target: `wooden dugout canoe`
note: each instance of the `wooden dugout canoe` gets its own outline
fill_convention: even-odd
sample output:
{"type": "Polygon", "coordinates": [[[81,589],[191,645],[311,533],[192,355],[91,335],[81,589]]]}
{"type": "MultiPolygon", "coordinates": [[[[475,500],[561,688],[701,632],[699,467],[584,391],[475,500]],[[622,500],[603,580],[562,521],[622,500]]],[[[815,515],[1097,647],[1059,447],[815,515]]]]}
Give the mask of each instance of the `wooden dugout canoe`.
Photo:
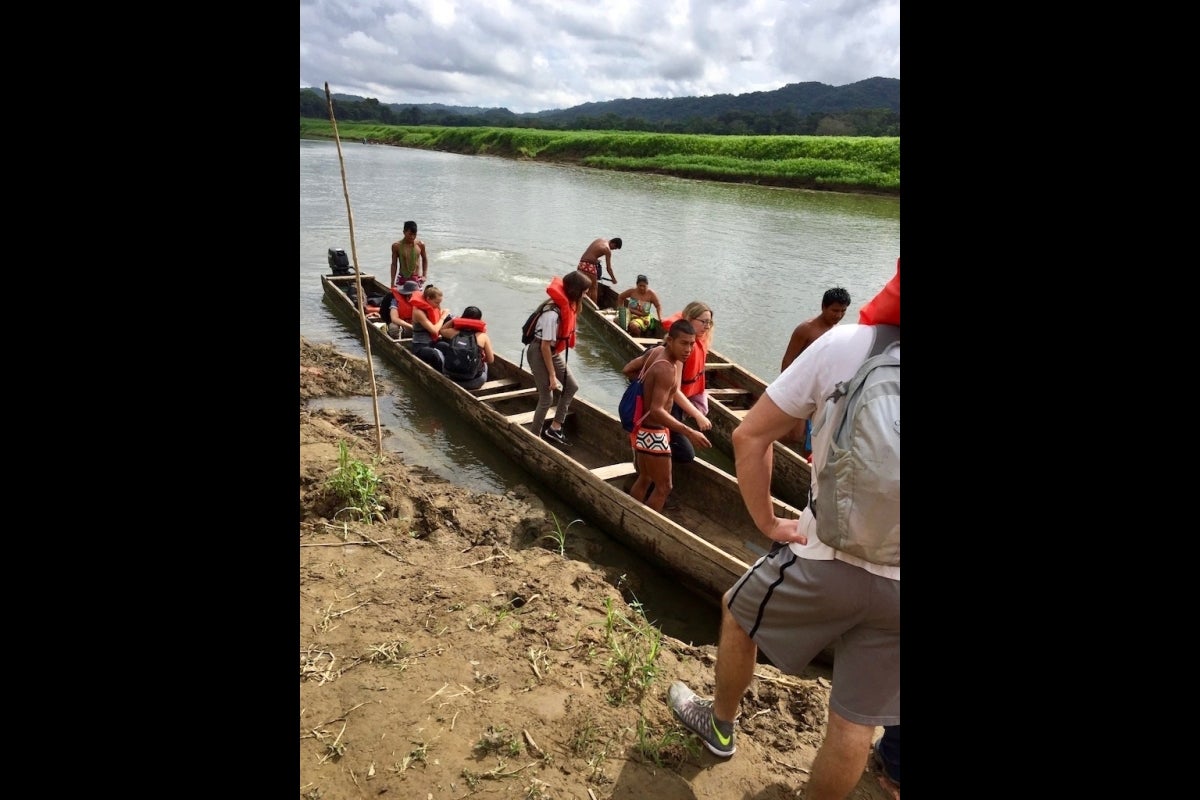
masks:
{"type": "MultiPolygon", "coordinates": [[[[412,354],[408,340],[392,340],[381,323],[367,323],[372,352],[388,360],[480,430],[518,464],[602,530],[677,576],[685,585],[715,602],[772,543],[757,530],[744,506],[734,477],[703,460],[674,465],[672,502],[680,508],[658,513],[626,493],[636,478],[629,439],[616,416],[576,395],[563,428],[572,446],[563,450],[534,433],[530,427],[537,403],[537,392],[532,374],[497,354],[489,368],[488,381],[479,389],[467,391],[412,354]]],[[[321,275],[324,295],[337,314],[357,331],[362,327],[357,304],[345,291],[355,285],[355,275],[321,275]]],[[[372,276],[361,276],[364,296],[382,295],[389,287],[372,276]]],[[[776,515],[798,519],[799,509],[776,499],[776,515]]]]}
{"type": "MultiPolygon", "coordinates": [[[[715,447],[733,461],[732,432],[766,389],[767,382],[712,349],[707,353],[705,380],[709,403],[709,419],[713,427],[705,433],[715,447]]],[[[599,305],[584,296],[581,317],[590,320],[592,328],[627,362],[662,342],[661,338],[634,338],[618,323],[617,293],[603,282],[599,286],[599,305]]],[[[799,451],[776,441],[773,456],[772,495],[802,510],[808,503],[812,467],[799,451]]],[[[689,419],[687,423],[695,427],[694,422],[689,419]]]]}

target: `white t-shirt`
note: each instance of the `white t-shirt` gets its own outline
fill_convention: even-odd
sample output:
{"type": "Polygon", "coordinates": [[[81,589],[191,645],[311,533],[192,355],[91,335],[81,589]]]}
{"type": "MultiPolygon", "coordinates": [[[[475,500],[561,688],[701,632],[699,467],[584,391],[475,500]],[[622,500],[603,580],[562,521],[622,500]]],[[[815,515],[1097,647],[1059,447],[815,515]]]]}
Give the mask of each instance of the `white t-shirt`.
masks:
{"type": "MultiPolygon", "coordinates": [[[[825,399],[833,390],[837,382],[850,379],[868,355],[873,339],[873,326],[849,324],[836,326],[811,343],[766,390],[767,395],[785,413],[798,419],[819,419],[826,403],[825,399]]],[[[808,539],[807,545],[793,543],[788,546],[800,557],[817,560],[839,560],[860,567],[873,574],[896,580],[900,580],[900,567],[875,564],[833,549],[818,538],[810,501],[799,519],[799,529],[808,539]]],[[[811,494],[816,494],[816,476],[823,466],[833,432],[828,425],[813,435],[813,456],[811,494]]],[[[884,352],[900,358],[900,345],[898,341],[884,352]]]]}
{"type": "Polygon", "coordinates": [[[556,306],[542,313],[538,319],[535,329],[535,338],[544,341],[549,341],[552,346],[552,354],[558,337],[559,313],[556,306]]]}

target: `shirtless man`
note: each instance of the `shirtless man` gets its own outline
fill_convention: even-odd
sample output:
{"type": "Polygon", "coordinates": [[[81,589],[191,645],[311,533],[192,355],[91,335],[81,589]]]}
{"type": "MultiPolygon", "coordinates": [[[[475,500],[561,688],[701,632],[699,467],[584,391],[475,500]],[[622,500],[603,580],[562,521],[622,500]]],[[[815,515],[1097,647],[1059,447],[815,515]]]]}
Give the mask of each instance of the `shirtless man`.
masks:
{"type": "Polygon", "coordinates": [[[681,319],[673,324],[663,344],[655,349],[656,355],[646,357],[649,364],[642,370],[643,392],[640,419],[636,417],[630,438],[635,454],[637,477],[628,493],[660,514],[673,487],[670,436],[672,431],[687,437],[695,447],[711,447],[711,443],[705,434],[684,424],[670,414],[675,395],[679,389],[680,369],[695,344],[695,330],[689,321],[681,319]]]}
{"type": "Polygon", "coordinates": [[[401,286],[407,281],[415,281],[419,287],[423,285],[427,277],[428,261],[425,242],[417,238],[417,224],[410,220],[403,223],[403,238],[391,245],[390,273],[392,286],[401,286]]]}
{"type": "MultiPolygon", "coordinates": [[[[798,325],[793,331],[781,363],[781,373],[813,342],[841,321],[851,301],[848,291],[840,286],[828,290],[824,293],[822,301],[822,310],[820,314],[798,325]]],[[[802,426],[798,425],[790,434],[780,440],[786,444],[801,444],[802,455],[806,457],[811,456],[811,420],[805,420],[802,426]]]]}
{"type": "Polygon", "coordinates": [[[612,250],[621,249],[623,241],[618,236],[610,239],[598,238],[593,241],[584,252],[580,258],[577,269],[592,278],[592,283],[587,295],[598,304],[598,287],[601,276],[601,267],[600,258],[604,258],[609,277],[614,284],[616,280],[611,264],[612,250]]]}

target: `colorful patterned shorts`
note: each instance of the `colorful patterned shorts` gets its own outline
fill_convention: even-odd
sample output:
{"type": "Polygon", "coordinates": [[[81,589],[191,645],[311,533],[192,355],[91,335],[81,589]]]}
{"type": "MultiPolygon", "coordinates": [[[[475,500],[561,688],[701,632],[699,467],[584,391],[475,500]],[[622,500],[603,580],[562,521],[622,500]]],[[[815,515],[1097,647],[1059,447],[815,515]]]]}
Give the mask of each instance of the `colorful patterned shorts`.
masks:
{"type": "Polygon", "coordinates": [[[631,435],[632,444],[635,451],[652,455],[670,455],[671,451],[669,429],[663,428],[646,428],[638,427],[631,435]]]}
{"type": "Polygon", "coordinates": [[[587,274],[594,279],[598,280],[600,276],[600,272],[601,266],[600,262],[596,262],[580,261],[578,265],[578,270],[587,274]]]}

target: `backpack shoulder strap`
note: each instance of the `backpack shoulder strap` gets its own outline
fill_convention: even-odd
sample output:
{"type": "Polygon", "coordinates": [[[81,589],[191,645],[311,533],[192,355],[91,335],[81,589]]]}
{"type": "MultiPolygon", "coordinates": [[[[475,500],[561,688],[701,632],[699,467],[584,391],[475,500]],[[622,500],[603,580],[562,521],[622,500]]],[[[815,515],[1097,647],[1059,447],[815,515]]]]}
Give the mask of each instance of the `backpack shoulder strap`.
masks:
{"type": "Polygon", "coordinates": [[[883,357],[883,353],[890,345],[900,340],[900,326],[888,325],[872,325],[873,340],[866,357],[854,375],[849,380],[837,382],[833,390],[826,400],[835,401],[852,391],[857,384],[862,382],[868,372],[880,363],[891,363],[896,360],[891,357],[883,357]]]}

